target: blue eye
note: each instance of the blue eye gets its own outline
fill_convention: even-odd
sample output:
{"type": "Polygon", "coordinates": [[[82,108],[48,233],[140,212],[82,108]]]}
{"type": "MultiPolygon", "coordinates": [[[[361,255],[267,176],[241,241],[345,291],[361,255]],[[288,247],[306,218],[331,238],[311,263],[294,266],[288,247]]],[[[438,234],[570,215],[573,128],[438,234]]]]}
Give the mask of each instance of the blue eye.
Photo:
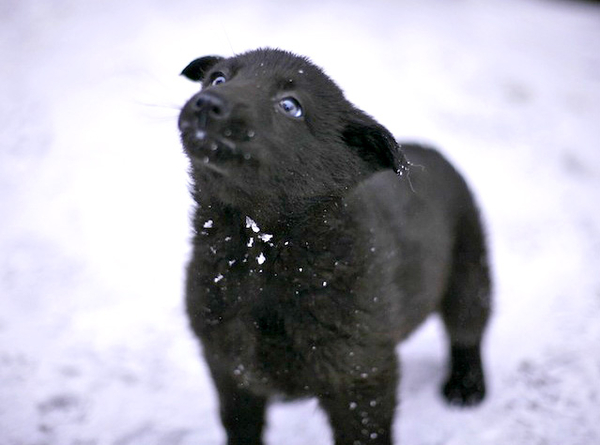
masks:
{"type": "Polygon", "coordinates": [[[217,74],[217,76],[216,74],[211,83],[212,86],[218,85],[226,82],[226,77],[221,73],[217,74]]]}
{"type": "Polygon", "coordinates": [[[303,116],[303,110],[299,102],[295,98],[291,97],[287,97],[280,100],[278,104],[279,108],[285,113],[290,116],[295,118],[299,118],[303,116]]]}

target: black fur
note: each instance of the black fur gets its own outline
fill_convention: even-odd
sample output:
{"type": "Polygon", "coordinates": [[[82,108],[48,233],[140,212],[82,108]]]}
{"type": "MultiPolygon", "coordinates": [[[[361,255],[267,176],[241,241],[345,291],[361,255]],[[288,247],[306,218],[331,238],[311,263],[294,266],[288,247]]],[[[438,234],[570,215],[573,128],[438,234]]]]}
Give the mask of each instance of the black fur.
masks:
{"type": "Polygon", "coordinates": [[[271,397],[317,397],[330,419],[336,444],[391,444],[397,385],[399,376],[395,345],[407,336],[433,311],[440,311],[450,338],[452,366],[442,394],[452,403],[467,405],[479,402],[486,393],[479,348],[490,309],[490,285],[484,237],[476,206],[462,177],[434,150],[414,145],[399,145],[388,131],[375,120],[349,103],[335,83],[307,59],[280,50],[260,49],[227,59],[211,56],[194,60],[181,74],[202,82],[202,88],[182,109],[179,124],[183,146],[191,162],[192,193],[195,200],[193,255],[188,267],[187,308],[193,330],[202,341],[205,356],[219,394],[222,421],[227,431],[229,444],[261,444],[267,403],[271,397]]]}

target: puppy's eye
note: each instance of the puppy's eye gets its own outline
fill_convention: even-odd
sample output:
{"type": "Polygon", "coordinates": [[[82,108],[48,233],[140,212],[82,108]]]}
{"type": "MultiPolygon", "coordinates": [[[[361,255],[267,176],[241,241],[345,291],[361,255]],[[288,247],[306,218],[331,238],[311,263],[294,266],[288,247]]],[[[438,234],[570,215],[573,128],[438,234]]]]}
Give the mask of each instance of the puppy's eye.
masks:
{"type": "Polygon", "coordinates": [[[287,97],[279,101],[278,105],[281,110],[288,115],[295,118],[299,118],[303,116],[303,110],[300,104],[295,98],[291,97],[287,97]]]}
{"type": "Polygon", "coordinates": [[[211,83],[212,86],[218,85],[226,82],[227,79],[223,73],[218,73],[214,75],[212,80],[211,83]]]}

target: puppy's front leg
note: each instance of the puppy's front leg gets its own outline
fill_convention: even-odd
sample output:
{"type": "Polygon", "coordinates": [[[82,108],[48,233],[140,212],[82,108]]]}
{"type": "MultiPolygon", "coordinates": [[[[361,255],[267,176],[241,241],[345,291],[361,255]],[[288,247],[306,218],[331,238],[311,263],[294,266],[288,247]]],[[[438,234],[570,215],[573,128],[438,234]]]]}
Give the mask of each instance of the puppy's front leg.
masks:
{"type": "Polygon", "coordinates": [[[220,405],[220,417],[227,434],[227,445],[263,445],[262,436],[265,423],[265,414],[267,403],[266,398],[255,395],[246,389],[239,387],[223,367],[209,362],[211,371],[218,393],[220,405]]]}
{"type": "Polygon", "coordinates": [[[335,440],[335,445],[391,445],[393,440],[392,433],[392,426],[396,402],[396,390],[398,382],[397,360],[392,349],[391,357],[382,369],[371,365],[362,367],[355,379],[349,388],[325,395],[320,397],[321,404],[329,417],[335,440]]]}

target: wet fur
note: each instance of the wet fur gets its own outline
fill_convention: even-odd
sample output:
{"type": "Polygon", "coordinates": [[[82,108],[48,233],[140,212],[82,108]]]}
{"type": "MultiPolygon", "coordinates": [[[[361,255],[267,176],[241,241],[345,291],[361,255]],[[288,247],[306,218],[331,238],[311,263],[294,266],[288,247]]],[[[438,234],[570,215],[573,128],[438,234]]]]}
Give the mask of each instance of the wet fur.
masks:
{"type": "Polygon", "coordinates": [[[466,405],[478,403],[486,392],[479,348],[490,308],[490,286],[485,241],[477,208],[463,179],[436,150],[415,145],[397,143],[385,128],[347,101],[335,83],[307,59],[280,50],[260,49],[227,59],[216,56],[201,57],[188,65],[181,74],[202,84],[202,89],[183,106],[179,123],[184,149],[191,162],[192,193],[196,202],[193,248],[187,276],[187,309],[193,330],[202,341],[204,354],[219,394],[221,418],[231,444],[261,444],[266,405],[274,397],[317,397],[330,420],[336,444],[391,444],[399,373],[395,345],[409,335],[431,312],[440,312],[450,339],[450,371],[442,392],[451,403],[466,405]],[[277,104],[284,96],[296,98],[305,111],[301,119],[286,115],[277,104]],[[227,81],[212,85],[219,75],[227,81]]]}

